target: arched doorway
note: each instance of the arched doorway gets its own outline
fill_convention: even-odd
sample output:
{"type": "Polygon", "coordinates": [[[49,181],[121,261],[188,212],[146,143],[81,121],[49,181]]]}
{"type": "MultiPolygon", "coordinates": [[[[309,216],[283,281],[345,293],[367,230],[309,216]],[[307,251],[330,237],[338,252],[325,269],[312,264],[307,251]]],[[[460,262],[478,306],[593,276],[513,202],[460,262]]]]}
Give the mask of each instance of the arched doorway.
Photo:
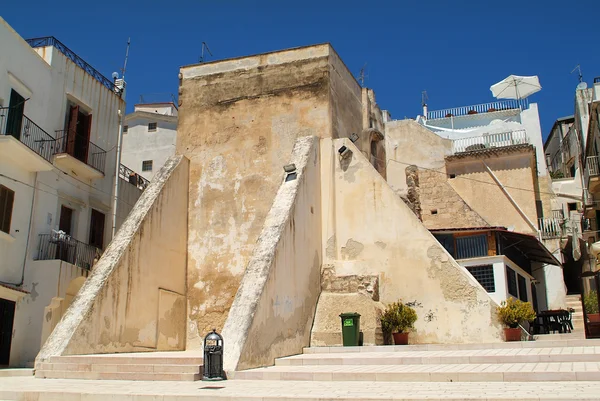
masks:
{"type": "Polygon", "coordinates": [[[369,143],[370,141],[369,158],[371,163],[384,179],[386,179],[387,162],[384,137],[378,130],[374,129],[369,129],[369,143]]]}

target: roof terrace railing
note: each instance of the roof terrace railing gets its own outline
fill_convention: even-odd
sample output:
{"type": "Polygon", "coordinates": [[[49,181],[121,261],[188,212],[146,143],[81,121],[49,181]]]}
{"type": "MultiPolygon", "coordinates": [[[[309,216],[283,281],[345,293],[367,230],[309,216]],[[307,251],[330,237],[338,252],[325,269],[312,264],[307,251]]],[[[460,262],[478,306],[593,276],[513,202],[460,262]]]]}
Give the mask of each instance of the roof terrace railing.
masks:
{"type": "Polygon", "coordinates": [[[528,99],[512,100],[507,100],[498,101],[468,106],[464,106],[439,110],[431,111],[427,112],[427,119],[429,120],[446,118],[463,116],[507,110],[524,109],[528,107],[528,99]]]}
{"type": "Polygon", "coordinates": [[[480,136],[457,139],[453,141],[452,148],[453,153],[459,153],[490,148],[526,144],[530,143],[525,129],[491,134],[485,134],[480,136]]]}

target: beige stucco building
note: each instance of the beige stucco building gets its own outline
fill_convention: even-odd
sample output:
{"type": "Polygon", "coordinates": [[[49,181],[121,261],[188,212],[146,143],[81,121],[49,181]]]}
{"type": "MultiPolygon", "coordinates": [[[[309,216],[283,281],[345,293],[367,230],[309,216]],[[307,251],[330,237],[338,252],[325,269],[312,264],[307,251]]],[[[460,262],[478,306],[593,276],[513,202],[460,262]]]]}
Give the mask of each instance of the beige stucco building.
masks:
{"type": "MultiPolygon", "coordinates": [[[[501,327],[494,314],[497,301],[427,228],[435,219],[419,186],[420,168],[405,170],[412,164],[458,175],[473,175],[482,180],[486,174],[471,156],[452,153],[452,143],[415,122],[394,122],[378,107],[373,90],[361,87],[329,43],[189,66],[180,68],[177,155],[168,160],[149,185],[38,356],[39,374],[52,369],[52,357],[88,353],[176,350],[201,351],[203,335],[215,327],[226,338],[225,368],[230,371],[272,364],[276,357],[298,353],[307,345],[341,345],[340,312],[360,312],[365,344],[383,344],[379,316],[385,304],[401,299],[414,305],[419,317],[411,343],[477,343],[501,341],[501,327]],[[407,138],[415,131],[421,133],[429,148],[419,147],[407,138]],[[143,313],[136,313],[143,293],[153,306],[143,313]],[[406,166],[400,169],[387,162],[390,158],[406,166]]],[[[473,188],[445,180],[442,190],[451,198],[438,215],[457,212],[471,227],[504,225],[487,207],[490,200],[473,192],[473,188]]],[[[507,150],[484,152],[487,165],[508,183],[524,181],[533,188],[537,187],[535,150],[529,144],[507,150]],[[516,171],[516,177],[503,173],[507,166],[516,171]]],[[[532,234],[536,197],[528,193],[511,195],[514,201],[523,203],[522,209],[501,205],[521,231],[532,234]]],[[[539,258],[553,258],[535,237],[524,234],[527,239],[539,258]]],[[[497,253],[493,263],[510,264],[508,254],[497,253]]],[[[423,189],[440,181],[423,175],[423,189]]],[[[508,230],[495,228],[508,238],[508,230]]]]}

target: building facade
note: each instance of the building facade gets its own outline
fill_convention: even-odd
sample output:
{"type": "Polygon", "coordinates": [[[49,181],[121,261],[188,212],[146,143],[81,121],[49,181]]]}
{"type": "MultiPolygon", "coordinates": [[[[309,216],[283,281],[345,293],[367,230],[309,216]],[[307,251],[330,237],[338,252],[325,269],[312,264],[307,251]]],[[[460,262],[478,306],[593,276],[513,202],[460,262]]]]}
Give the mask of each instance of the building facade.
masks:
{"type": "Polygon", "coordinates": [[[125,105],[123,98],[124,83],[106,78],[62,43],[53,37],[25,40],[0,18],[0,46],[7,57],[0,58],[0,283],[0,299],[3,319],[0,323],[0,365],[28,366],[32,364],[41,345],[68,305],[113,237],[115,186],[119,130],[125,105]]]}
{"type": "Polygon", "coordinates": [[[123,139],[122,164],[135,171],[146,180],[151,180],[158,170],[163,166],[167,159],[175,154],[177,133],[177,106],[173,103],[157,103],[135,104],[134,112],[126,115],[123,130],[123,139]]]}

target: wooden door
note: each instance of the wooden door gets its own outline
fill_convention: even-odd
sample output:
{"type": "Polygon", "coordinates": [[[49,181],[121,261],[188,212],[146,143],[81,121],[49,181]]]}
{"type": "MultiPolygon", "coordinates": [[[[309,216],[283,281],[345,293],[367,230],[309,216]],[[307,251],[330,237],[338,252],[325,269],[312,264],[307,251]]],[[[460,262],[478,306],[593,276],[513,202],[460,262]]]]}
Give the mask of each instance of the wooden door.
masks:
{"type": "Polygon", "coordinates": [[[94,246],[100,249],[103,249],[103,241],[105,221],[105,214],[102,213],[94,209],[92,209],[90,225],[89,244],[94,246]]]}
{"type": "Polygon", "coordinates": [[[66,138],[62,137],[64,142],[66,139],[66,148],[63,144],[63,151],[73,156],[75,152],[75,146],[77,135],[77,124],[79,112],[79,106],[75,105],[70,107],[69,121],[68,125],[66,138]]]}
{"type": "Polygon", "coordinates": [[[0,365],[8,365],[10,358],[10,352],[15,309],[15,302],[0,298],[0,365]]]}
{"type": "Polygon", "coordinates": [[[14,90],[11,90],[9,105],[9,110],[7,120],[6,133],[13,136],[17,139],[20,139],[25,102],[25,99],[19,93],[14,90]]]}
{"type": "Polygon", "coordinates": [[[61,206],[61,209],[59,225],[59,229],[69,235],[71,235],[72,219],[73,213],[73,209],[71,209],[65,206],[61,206]]]}

